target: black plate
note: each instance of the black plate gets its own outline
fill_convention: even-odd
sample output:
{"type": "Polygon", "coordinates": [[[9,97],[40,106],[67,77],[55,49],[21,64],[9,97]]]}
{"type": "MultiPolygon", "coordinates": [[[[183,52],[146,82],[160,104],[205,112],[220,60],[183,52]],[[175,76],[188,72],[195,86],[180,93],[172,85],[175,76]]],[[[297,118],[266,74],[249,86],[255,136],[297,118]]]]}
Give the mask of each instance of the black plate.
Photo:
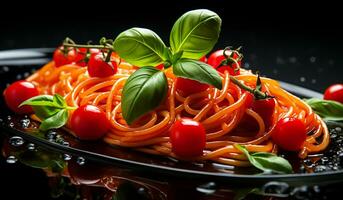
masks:
{"type": "MultiPolygon", "coordinates": [[[[113,148],[100,142],[96,143],[81,142],[63,131],[58,129],[58,134],[62,135],[65,141],[69,142],[70,146],[63,145],[59,143],[49,141],[43,137],[38,137],[20,126],[20,122],[25,116],[14,116],[5,106],[2,97],[0,101],[2,122],[1,125],[1,133],[11,136],[20,136],[25,140],[55,151],[84,157],[86,159],[102,162],[139,172],[150,173],[176,177],[184,177],[226,182],[249,185],[263,184],[270,181],[279,181],[286,182],[293,185],[312,184],[322,184],[339,182],[343,180],[343,170],[315,173],[299,173],[283,175],[262,175],[246,174],[246,172],[234,169],[226,169],[227,172],[223,172],[224,168],[219,166],[215,166],[209,163],[199,164],[180,162],[166,158],[148,155],[123,148],[113,148]],[[11,119],[7,119],[10,114],[11,119]],[[8,126],[12,122],[12,126],[8,126]]],[[[5,88],[6,84],[12,82],[16,79],[21,79],[30,74],[34,68],[35,70],[48,61],[51,56],[51,49],[27,49],[4,51],[0,52],[0,69],[1,91],[5,88]]],[[[282,86],[287,90],[297,95],[304,97],[321,97],[320,93],[287,83],[281,82],[282,86]]]]}

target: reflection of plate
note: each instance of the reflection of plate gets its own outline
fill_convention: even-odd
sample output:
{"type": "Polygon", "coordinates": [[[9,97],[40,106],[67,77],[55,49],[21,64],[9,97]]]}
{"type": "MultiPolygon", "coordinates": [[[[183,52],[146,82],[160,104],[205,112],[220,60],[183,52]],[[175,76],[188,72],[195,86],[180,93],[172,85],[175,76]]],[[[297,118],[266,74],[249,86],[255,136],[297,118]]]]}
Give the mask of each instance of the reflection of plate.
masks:
{"type": "MultiPolygon", "coordinates": [[[[113,148],[100,142],[96,143],[81,142],[60,130],[57,132],[64,137],[64,140],[69,142],[70,146],[50,141],[44,138],[35,136],[32,131],[21,127],[20,122],[23,116],[14,116],[7,122],[6,120],[1,126],[2,131],[12,136],[19,136],[30,142],[40,145],[52,150],[77,156],[81,156],[87,159],[103,162],[111,164],[138,172],[146,172],[163,174],[169,176],[178,176],[207,179],[208,180],[213,180],[246,184],[261,184],[270,181],[283,181],[295,184],[312,183],[337,182],[343,180],[343,170],[337,171],[312,174],[267,175],[251,175],[240,172],[247,169],[239,170],[235,170],[231,168],[226,169],[220,165],[187,163],[183,162],[178,162],[167,158],[163,158],[149,155],[122,148],[113,148]],[[12,121],[14,126],[8,126],[12,121]]],[[[33,69],[41,66],[49,57],[49,49],[32,49],[28,50],[19,50],[21,56],[10,57],[6,58],[6,54],[0,53],[0,70],[1,90],[5,88],[6,82],[13,82],[16,77],[20,79],[33,69]]],[[[285,89],[298,95],[305,97],[321,97],[319,93],[287,83],[282,83],[285,89]]],[[[1,117],[4,118],[10,113],[1,98],[1,117]]],[[[16,51],[12,51],[10,55],[14,56],[16,51]]]]}

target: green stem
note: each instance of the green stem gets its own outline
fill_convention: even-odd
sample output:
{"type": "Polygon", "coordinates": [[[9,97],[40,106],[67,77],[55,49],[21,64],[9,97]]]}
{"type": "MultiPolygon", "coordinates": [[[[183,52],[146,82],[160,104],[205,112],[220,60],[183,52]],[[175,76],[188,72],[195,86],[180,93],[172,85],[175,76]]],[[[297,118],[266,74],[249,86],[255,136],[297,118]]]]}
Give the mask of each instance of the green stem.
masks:
{"type": "Polygon", "coordinates": [[[103,45],[85,45],[77,44],[63,43],[63,46],[68,47],[84,48],[91,48],[102,49],[106,49],[114,51],[114,48],[113,47],[109,45],[105,46],[103,45]]]}
{"type": "Polygon", "coordinates": [[[107,54],[106,59],[105,57],[105,62],[108,63],[109,62],[113,51],[110,49],[107,54]]]}
{"type": "Polygon", "coordinates": [[[255,96],[256,99],[263,99],[270,98],[270,96],[265,93],[261,91],[250,87],[239,81],[239,80],[232,76],[230,76],[230,80],[235,84],[241,88],[251,93],[255,96]]]}

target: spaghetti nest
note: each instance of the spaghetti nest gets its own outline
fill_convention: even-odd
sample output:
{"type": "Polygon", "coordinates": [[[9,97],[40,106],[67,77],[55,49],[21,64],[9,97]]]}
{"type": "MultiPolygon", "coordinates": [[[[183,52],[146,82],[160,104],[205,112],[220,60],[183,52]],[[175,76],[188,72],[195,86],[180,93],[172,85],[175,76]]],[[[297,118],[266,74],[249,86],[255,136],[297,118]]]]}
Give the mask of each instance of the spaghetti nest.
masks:
{"type": "MultiPolygon", "coordinates": [[[[235,142],[244,145],[251,152],[272,152],[277,153],[278,148],[271,139],[271,135],[279,118],[292,117],[300,119],[306,126],[307,134],[306,140],[299,152],[299,157],[304,158],[309,154],[324,150],[329,142],[328,129],[323,121],[305,102],[282,89],[277,81],[262,77],[263,86],[266,92],[275,97],[275,110],[273,114],[271,124],[266,125],[260,115],[245,105],[249,94],[230,81],[229,73],[221,74],[224,88],[220,90],[211,87],[205,91],[187,96],[182,95],[175,88],[175,78],[170,69],[165,71],[168,81],[169,88],[167,97],[162,105],[153,111],[137,120],[133,125],[128,126],[123,118],[121,111],[121,93],[126,80],[136,69],[129,64],[122,61],[118,67],[118,71],[115,75],[104,78],[90,78],[85,67],[80,67],[76,65],[66,65],[56,68],[54,62],[50,62],[27,79],[32,82],[39,88],[41,94],[61,94],[70,106],[79,106],[87,104],[96,105],[105,112],[111,124],[110,132],[104,137],[104,141],[108,144],[132,148],[151,154],[163,155],[178,158],[172,151],[168,131],[176,119],[183,117],[191,118],[202,123],[206,130],[206,147],[202,156],[191,159],[198,160],[211,160],[215,162],[236,166],[249,166],[250,164],[242,153],[234,147],[235,142]],[[242,119],[249,117],[255,125],[256,129],[246,129],[242,133],[242,119]]],[[[241,74],[234,77],[248,85],[256,83],[257,76],[241,68],[241,74]]]]}

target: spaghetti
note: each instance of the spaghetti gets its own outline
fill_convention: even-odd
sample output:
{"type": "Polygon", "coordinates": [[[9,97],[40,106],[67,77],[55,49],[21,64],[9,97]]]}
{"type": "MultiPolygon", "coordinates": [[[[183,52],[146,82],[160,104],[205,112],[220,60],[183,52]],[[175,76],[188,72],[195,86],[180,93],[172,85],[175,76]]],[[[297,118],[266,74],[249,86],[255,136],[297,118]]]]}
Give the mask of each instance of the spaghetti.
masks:
{"type": "MultiPolygon", "coordinates": [[[[329,138],[328,130],[322,119],[304,102],[281,88],[277,81],[267,78],[261,78],[266,92],[275,97],[275,110],[272,117],[272,123],[267,126],[259,114],[250,109],[245,105],[247,100],[247,93],[231,82],[228,72],[222,73],[223,89],[219,90],[211,87],[205,91],[187,96],[180,94],[175,88],[175,77],[170,69],[165,70],[169,87],[167,99],[163,104],[153,111],[141,118],[129,127],[125,121],[121,112],[121,93],[126,80],[135,70],[133,66],[125,62],[121,62],[115,75],[104,78],[89,77],[87,68],[71,64],[66,65],[56,68],[54,62],[50,62],[26,79],[35,84],[42,94],[61,94],[69,105],[78,107],[87,104],[95,105],[104,111],[111,124],[111,129],[104,138],[105,142],[111,145],[133,148],[146,153],[174,157],[178,157],[172,152],[168,131],[176,119],[183,117],[191,118],[202,123],[206,130],[206,147],[203,155],[193,160],[211,160],[215,162],[236,166],[249,166],[250,164],[242,153],[234,147],[235,143],[243,144],[251,152],[278,152],[277,146],[270,138],[278,119],[286,117],[299,118],[306,126],[307,138],[299,152],[299,157],[304,158],[309,154],[324,150],[328,146],[329,138]],[[253,134],[243,135],[236,134],[244,116],[249,116],[259,126],[253,134]]],[[[256,82],[257,76],[246,70],[242,69],[236,78],[248,85],[256,82]]],[[[119,59],[116,55],[113,59],[119,59]]]]}

